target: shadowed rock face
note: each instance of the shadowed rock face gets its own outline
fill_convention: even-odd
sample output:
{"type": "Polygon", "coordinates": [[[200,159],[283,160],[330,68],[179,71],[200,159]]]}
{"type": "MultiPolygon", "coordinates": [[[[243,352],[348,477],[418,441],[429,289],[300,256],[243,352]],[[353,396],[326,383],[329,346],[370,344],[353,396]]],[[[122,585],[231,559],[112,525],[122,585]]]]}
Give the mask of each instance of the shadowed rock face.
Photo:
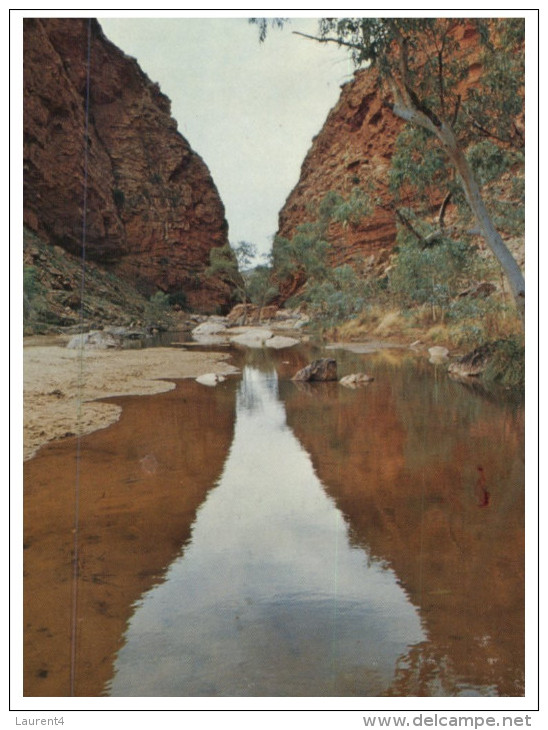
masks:
{"type": "MultiPolygon", "coordinates": [[[[227,305],[229,298],[228,286],[204,276],[211,248],[226,244],[228,228],[223,205],[206,165],[178,132],[175,120],[170,115],[170,100],[145,76],[138,64],[106,39],[97,21],[91,21],[87,171],[86,256],[134,283],[147,296],[159,289],[167,292],[184,291],[191,306],[208,311],[227,305]]],[[[88,24],[86,19],[42,19],[24,20],[24,223],[44,240],[77,254],[82,245],[82,212],[86,156],[84,143],[86,123],[88,24]]]]}

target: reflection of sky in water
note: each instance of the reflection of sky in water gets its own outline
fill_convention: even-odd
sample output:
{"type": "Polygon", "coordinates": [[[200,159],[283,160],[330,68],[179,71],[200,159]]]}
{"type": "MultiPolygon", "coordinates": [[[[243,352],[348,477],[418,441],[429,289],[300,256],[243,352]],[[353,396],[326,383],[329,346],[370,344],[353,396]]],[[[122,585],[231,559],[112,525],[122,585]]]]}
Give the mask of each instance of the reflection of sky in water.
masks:
{"type": "Polygon", "coordinates": [[[309,457],[286,424],[284,408],[277,397],[277,376],[246,367],[239,393],[234,440],[220,481],[199,510],[189,545],[168,571],[165,582],[147,593],[137,607],[115,665],[115,675],[109,688],[112,695],[161,696],[292,696],[378,695],[391,684],[397,659],[412,645],[424,639],[417,613],[396,581],[393,572],[369,561],[365,551],[349,547],[345,522],[316,477],[309,457]]]}

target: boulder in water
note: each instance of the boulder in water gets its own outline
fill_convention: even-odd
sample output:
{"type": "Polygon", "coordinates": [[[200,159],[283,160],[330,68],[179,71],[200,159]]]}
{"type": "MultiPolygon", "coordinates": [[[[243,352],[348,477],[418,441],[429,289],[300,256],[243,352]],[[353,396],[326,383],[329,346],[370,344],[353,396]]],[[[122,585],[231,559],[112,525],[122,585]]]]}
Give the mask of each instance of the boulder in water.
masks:
{"type": "Polygon", "coordinates": [[[335,381],[338,379],[337,372],[337,365],[336,360],[329,358],[323,358],[314,361],[300,370],[294,375],[293,380],[303,382],[320,382],[335,381]]]}
{"type": "Polygon", "coordinates": [[[472,377],[476,377],[482,374],[493,354],[496,343],[486,343],[474,349],[472,352],[471,352],[459,358],[449,366],[448,371],[451,375],[463,378],[472,377]]]}
{"type": "Polygon", "coordinates": [[[230,341],[234,344],[254,348],[262,348],[268,339],[272,338],[273,334],[271,330],[260,328],[253,328],[245,329],[245,327],[243,332],[230,338],[230,341]]]}
{"type": "Polygon", "coordinates": [[[433,364],[442,364],[446,362],[449,355],[449,351],[447,348],[439,346],[430,347],[428,351],[430,356],[429,362],[433,364]]]}
{"type": "Polygon", "coordinates": [[[373,381],[375,379],[371,376],[365,373],[355,373],[343,377],[339,382],[342,385],[346,387],[355,388],[364,385],[373,381]]]}
{"type": "Polygon", "coordinates": [[[197,342],[203,344],[217,344],[225,342],[227,338],[227,331],[226,322],[211,318],[200,324],[192,330],[192,338],[197,342]]]}

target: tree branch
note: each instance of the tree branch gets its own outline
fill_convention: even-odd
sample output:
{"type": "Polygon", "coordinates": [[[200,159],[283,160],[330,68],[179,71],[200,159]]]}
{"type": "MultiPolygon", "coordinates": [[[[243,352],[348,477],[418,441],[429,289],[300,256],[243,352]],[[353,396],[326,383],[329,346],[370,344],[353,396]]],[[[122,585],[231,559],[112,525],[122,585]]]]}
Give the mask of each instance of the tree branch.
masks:
{"type": "Polygon", "coordinates": [[[447,206],[451,199],[452,195],[452,191],[449,191],[446,195],[444,199],[440,208],[438,219],[440,230],[444,230],[444,219],[447,206]]]}
{"type": "Polygon", "coordinates": [[[506,144],[510,141],[499,136],[479,123],[470,113],[471,112],[465,111],[472,124],[475,128],[485,136],[499,141],[506,144]]]}
{"type": "Polygon", "coordinates": [[[340,46],[345,46],[357,50],[363,50],[363,46],[359,44],[346,41],[343,41],[342,39],[330,37],[319,37],[297,31],[292,31],[293,34],[301,36],[305,38],[313,40],[320,43],[335,43],[340,46]]]}
{"type": "Polygon", "coordinates": [[[461,96],[462,95],[458,94],[455,103],[455,108],[453,114],[451,125],[454,127],[456,123],[460,106],[461,100],[461,96]]]}
{"type": "Polygon", "coordinates": [[[441,128],[441,121],[433,111],[422,102],[420,100],[415,93],[410,87],[406,85],[406,90],[411,100],[414,107],[428,118],[436,127],[441,128]]]}
{"type": "Polygon", "coordinates": [[[395,213],[400,222],[408,229],[423,246],[427,245],[425,238],[414,228],[410,222],[401,212],[401,211],[395,208],[395,213]]]}
{"type": "Polygon", "coordinates": [[[405,120],[421,126],[432,132],[441,127],[441,122],[433,111],[421,102],[411,85],[409,78],[408,53],[408,39],[401,32],[393,20],[390,24],[396,39],[399,50],[399,69],[401,78],[399,84],[391,73],[387,78],[394,97],[394,104],[391,109],[396,115],[405,120]]]}
{"type": "Polygon", "coordinates": [[[450,236],[454,234],[468,236],[474,236],[481,235],[480,229],[464,229],[455,225],[447,227],[443,226],[443,212],[452,194],[450,191],[446,196],[442,204],[442,209],[439,218],[440,227],[425,236],[418,232],[400,210],[396,208],[393,204],[389,206],[395,213],[398,219],[413,235],[417,240],[423,249],[431,246],[439,239],[450,236]]]}
{"type": "Polygon", "coordinates": [[[440,98],[440,106],[442,115],[445,115],[445,96],[444,92],[443,69],[443,48],[438,51],[438,82],[440,98]]]}
{"type": "MultiPolygon", "coordinates": [[[[401,78],[401,84],[398,88],[401,98],[405,106],[411,108],[415,105],[410,95],[411,87],[409,81],[408,50],[408,41],[402,34],[396,23],[389,21],[397,42],[399,50],[399,67],[401,78]]],[[[396,81],[392,78],[394,83],[396,81]]]]}
{"type": "Polygon", "coordinates": [[[397,92],[399,97],[393,104],[386,104],[392,111],[395,115],[408,122],[420,126],[438,136],[438,131],[441,124],[434,114],[434,118],[438,121],[438,125],[432,120],[428,114],[412,105],[406,105],[402,99],[398,88],[397,92]]]}

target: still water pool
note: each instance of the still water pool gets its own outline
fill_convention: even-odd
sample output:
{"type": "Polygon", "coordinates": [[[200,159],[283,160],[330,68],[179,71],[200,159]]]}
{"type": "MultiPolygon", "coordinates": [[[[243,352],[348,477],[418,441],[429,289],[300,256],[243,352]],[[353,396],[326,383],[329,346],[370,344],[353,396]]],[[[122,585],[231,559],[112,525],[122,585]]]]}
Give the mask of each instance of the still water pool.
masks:
{"type": "MultiPolygon", "coordinates": [[[[119,399],[125,408],[119,423],[82,441],[81,577],[76,672],[77,693],[122,696],[407,696],[520,695],[524,693],[523,542],[523,404],[466,388],[424,360],[402,353],[358,354],[335,352],[340,374],[366,369],[376,380],[354,391],[335,383],[298,385],[289,378],[307,358],[307,353],[251,351],[242,363],[242,374],[212,389],[187,380],[160,396],[119,399]]],[[[27,467],[27,694],[64,694],[70,652],[61,608],[71,585],[58,533],[63,489],[69,495],[74,456],[67,443],[45,448],[27,467]],[[66,660],[52,659],[52,648],[66,660]]]]}

